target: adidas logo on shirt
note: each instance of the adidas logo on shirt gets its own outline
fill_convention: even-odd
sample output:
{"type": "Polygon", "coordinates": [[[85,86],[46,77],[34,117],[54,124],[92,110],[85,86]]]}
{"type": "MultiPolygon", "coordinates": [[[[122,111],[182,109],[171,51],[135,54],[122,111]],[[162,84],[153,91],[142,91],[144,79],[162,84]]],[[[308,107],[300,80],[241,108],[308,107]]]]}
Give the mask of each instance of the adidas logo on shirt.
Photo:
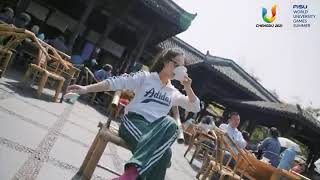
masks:
{"type": "Polygon", "coordinates": [[[159,91],[155,92],[155,89],[153,88],[145,92],[144,98],[145,97],[149,97],[149,98],[142,101],[141,103],[146,103],[153,102],[164,105],[169,106],[170,106],[171,102],[171,98],[168,97],[166,93],[163,94],[159,91]]]}

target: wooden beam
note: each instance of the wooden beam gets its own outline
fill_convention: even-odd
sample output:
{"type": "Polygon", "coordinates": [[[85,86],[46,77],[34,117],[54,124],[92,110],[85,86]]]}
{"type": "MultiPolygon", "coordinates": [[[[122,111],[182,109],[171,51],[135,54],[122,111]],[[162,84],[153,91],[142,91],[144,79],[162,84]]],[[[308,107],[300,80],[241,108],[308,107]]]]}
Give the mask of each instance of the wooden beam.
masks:
{"type": "Polygon", "coordinates": [[[75,29],[76,29],[71,35],[71,36],[68,43],[68,48],[72,50],[73,45],[75,41],[79,35],[81,31],[81,26],[82,28],[84,24],[87,20],[92,11],[95,6],[96,2],[96,0],[88,0],[90,1],[86,1],[88,6],[87,7],[81,17],[77,24],[75,29]]]}

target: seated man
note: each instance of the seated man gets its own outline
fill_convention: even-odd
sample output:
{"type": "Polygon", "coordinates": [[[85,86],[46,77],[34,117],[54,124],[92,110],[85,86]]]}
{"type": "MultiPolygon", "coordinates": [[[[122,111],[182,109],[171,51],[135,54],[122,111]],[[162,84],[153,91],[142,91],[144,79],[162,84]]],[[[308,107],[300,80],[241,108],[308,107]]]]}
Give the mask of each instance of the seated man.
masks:
{"type": "MultiPolygon", "coordinates": [[[[228,135],[239,147],[239,148],[243,149],[246,147],[247,143],[244,139],[241,132],[237,129],[240,123],[240,117],[238,113],[236,112],[232,112],[229,117],[229,123],[227,124],[222,124],[218,127],[221,129],[225,131],[228,135]]],[[[229,159],[231,156],[231,155],[227,150],[224,159],[224,164],[226,164],[229,159]]],[[[230,166],[234,167],[236,162],[235,161],[233,158],[230,163],[230,166]]],[[[236,149],[235,151],[237,152],[236,149]]]]}
{"type": "Polygon", "coordinates": [[[102,68],[94,73],[95,78],[99,81],[103,81],[103,80],[107,79],[112,76],[112,72],[111,74],[113,67],[109,64],[105,64],[102,68]]]}
{"type": "MultiPolygon", "coordinates": [[[[97,81],[99,81],[99,82],[107,79],[111,77],[112,75],[112,73],[111,72],[113,67],[109,64],[105,64],[101,69],[94,72],[94,75],[97,81]]],[[[103,93],[99,92],[97,96],[97,98],[102,104],[103,100],[103,96],[104,97],[103,93]]],[[[120,97],[120,102],[123,104],[128,104],[129,102],[130,101],[125,101],[125,99],[121,99],[120,97]]]]}

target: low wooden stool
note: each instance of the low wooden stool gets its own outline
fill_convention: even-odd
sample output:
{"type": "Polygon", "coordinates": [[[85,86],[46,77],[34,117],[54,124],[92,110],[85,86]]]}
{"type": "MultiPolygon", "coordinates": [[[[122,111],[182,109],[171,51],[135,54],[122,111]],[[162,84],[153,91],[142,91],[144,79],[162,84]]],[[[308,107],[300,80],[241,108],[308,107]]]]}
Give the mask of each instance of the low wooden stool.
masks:
{"type": "Polygon", "coordinates": [[[11,60],[12,54],[13,54],[11,50],[5,49],[0,49],[0,78],[1,78],[3,74],[4,74],[6,70],[10,60],[11,60]]]}
{"type": "Polygon", "coordinates": [[[96,167],[97,166],[107,170],[112,173],[120,176],[120,174],[112,170],[99,166],[98,163],[105,149],[107,144],[110,142],[122,147],[126,149],[129,149],[129,147],[122,138],[119,137],[118,134],[117,130],[113,129],[112,127],[110,128],[106,125],[109,123],[103,124],[100,122],[98,126],[100,128],[82,164],[80,168],[76,174],[72,179],[73,180],[90,180],[96,167]]]}

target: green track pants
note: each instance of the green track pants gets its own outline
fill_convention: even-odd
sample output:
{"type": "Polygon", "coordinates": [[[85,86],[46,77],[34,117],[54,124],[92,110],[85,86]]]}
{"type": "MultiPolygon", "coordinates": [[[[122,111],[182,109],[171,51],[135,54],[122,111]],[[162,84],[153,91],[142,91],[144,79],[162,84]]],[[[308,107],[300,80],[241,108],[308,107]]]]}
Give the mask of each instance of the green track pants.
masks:
{"type": "Polygon", "coordinates": [[[140,173],[139,179],[154,180],[162,180],[165,178],[166,170],[170,162],[171,156],[172,155],[170,147],[173,144],[177,137],[177,133],[178,127],[175,120],[169,116],[163,117],[151,123],[144,119],[144,117],[138,114],[129,112],[128,114],[123,117],[123,120],[119,130],[119,136],[125,140],[129,146],[131,151],[133,155],[130,160],[126,163],[125,168],[129,165],[135,165],[138,169],[139,175],[140,173]]]}

